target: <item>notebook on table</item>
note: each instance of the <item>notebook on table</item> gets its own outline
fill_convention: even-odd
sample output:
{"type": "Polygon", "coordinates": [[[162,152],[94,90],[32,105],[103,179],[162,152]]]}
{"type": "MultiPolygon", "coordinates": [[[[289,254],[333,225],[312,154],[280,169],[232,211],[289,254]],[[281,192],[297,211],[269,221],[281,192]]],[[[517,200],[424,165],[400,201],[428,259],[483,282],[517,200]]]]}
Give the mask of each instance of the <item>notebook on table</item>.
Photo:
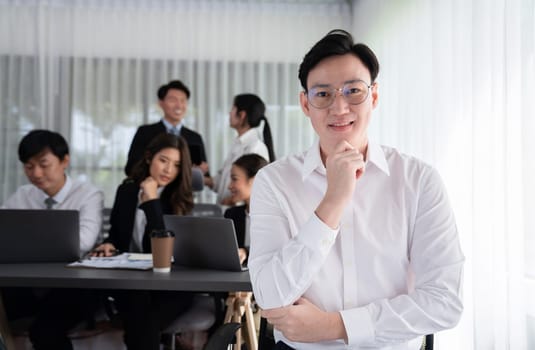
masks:
{"type": "Polygon", "coordinates": [[[0,263],[24,263],[47,262],[70,262],[79,259],[79,212],[75,210],[53,210],[31,209],[0,209],[0,263]]]}
{"type": "Polygon", "coordinates": [[[178,265],[196,268],[233,271],[243,271],[248,269],[240,264],[238,246],[233,221],[229,219],[221,217],[202,217],[186,216],[164,215],[164,222],[167,230],[171,230],[175,233],[174,254],[174,263],[178,265]]]}

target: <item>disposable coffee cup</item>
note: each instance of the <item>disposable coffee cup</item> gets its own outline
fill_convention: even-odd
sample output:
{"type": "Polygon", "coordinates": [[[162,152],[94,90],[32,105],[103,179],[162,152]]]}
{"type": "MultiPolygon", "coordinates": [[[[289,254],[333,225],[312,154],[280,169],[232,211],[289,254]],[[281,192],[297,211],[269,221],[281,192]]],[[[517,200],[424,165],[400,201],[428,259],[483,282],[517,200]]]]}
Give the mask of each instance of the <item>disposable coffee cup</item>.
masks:
{"type": "Polygon", "coordinates": [[[151,233],[151,244],[153,264],[153,272],[163,273],[170,272],[171,268],[171,264],[173,253],[174,242],[175,236],[173,232],[169,230],[153,230],[151,233]]]}

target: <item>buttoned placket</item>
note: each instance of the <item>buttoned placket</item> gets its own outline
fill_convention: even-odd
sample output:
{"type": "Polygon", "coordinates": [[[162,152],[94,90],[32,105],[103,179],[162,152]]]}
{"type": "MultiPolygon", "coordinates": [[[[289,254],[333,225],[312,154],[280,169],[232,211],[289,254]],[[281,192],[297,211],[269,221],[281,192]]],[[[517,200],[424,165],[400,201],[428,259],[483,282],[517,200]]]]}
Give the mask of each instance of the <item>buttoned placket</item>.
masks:
{"type": "Polygon", "coordinates": [[[357,269],[355,255],[355,238],[354,227],[355,213],[353,207],[350,202],[344,211],[340,225],[341,244],[343,271],[343,295],[344,309],[348,309],[357,307],[357,282],[358,278],[357,273],[357,269]]]}

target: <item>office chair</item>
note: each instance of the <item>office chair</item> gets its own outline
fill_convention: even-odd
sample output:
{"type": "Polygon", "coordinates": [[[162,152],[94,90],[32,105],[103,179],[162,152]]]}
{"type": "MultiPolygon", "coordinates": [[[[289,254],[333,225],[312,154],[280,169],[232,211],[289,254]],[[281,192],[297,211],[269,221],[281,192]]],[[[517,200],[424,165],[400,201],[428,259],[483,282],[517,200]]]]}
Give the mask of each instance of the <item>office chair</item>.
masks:
{"type": "Polygon", "coordinates": [[[422,350],[433,350],[434,348],[434,336],[433,334],[429,334],[425,336],[424,341],[422,345],[422,350]]]}
{"type": "Polygon", "coordinates": [[[111,212],[112,208],[106,207],[102,209],[102,222],[101,231],[102,239],[106,239],[109,235],[109,231],[111,227],[110,220],[111,212]]]}
{"type": "Polygon", "coordinates": [[[236,333],[241,326],[239,323],[236,323],[226,323],[217,328],[217,329],[212,335],[209,339],[204,348],[204,350],[226,350],[230,344],[232,344],[234,338],[236,333]]]}
{"type": "MultiPolygon", "coordinates": [[[[167,335],[167,338],[171,338],[167,345],[170,349],[175,349],[176,335],[178,334],[191,332],[195,333],[202,332],[208,332],[209,334],[214,330],[214,326],[222,324],[224,315],[224,300],[223,293],[202,293],[195,295],[193,303],[189,310],[171,323],[162,333],[167,335]]],[[[215,217],[223,217],[222,208],[216,204],[204,203],[196,203],[190,215],[194,216],[215,217]]]]}
{"type": "Polygon", "coordinates": [[[216,300],[209,294],[200,293],[195,295],[191,306],[187,311],[172,322],[162,333],[166,335],[169,340],[167,347],[174,350],[176,346],[176,335],[191,332],[196,333],[205,331],[209,331],[216,322],[216,300]]]}
{"type": "Polygon", "coordinates": [[[199,192],[203,190],[204,186],[204,175],[201,169],[193,166],[192,171],[192,190],[195,192],[199,192]]]}
{"type": "Polygon", "coordinates": [[[222,207],[216,204],[208,203],[195,203],[191,213],[190,215],[192,216],[213,217],[222,217],[223,215],[222,207]]]}
{"type": "MultiPolygon", "coordinates": [[[[230,292],[226,300],[226,304],[227,308],[224,321],[226,323],[232,323],[230,322],[241,323],[244,318],[246,337],[244,339],[248,350],[258,350],[258,343],[252,305],[252,292],[230,292]]],[[[233,349],[241,349],[242,341],[242,333],[241,329],[237,329],[233,349]]]]}

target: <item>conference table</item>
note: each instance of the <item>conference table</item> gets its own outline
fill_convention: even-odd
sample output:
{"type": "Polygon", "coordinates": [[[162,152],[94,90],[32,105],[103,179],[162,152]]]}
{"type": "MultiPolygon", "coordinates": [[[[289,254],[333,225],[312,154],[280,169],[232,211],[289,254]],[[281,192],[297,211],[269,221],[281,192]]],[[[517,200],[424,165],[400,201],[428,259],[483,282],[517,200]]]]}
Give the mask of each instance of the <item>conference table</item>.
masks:
{"type": "MultiPolygon", "coordinates": [[[[218,292],[253,291],[248,271],[238,272],[211,270],[192,269],[173,266],[171,273],[155,273],[149,270],[105,269],[78,267],[67,267],[65,263],[22,263],[18,264],[0,264],[0,287],[69,288],[116,289],[145,290],[191,291],[218,292]]],[[[12,340],[6,320],[2,304],[0,302],[0,331],[9,349],[12,340]]]]}

